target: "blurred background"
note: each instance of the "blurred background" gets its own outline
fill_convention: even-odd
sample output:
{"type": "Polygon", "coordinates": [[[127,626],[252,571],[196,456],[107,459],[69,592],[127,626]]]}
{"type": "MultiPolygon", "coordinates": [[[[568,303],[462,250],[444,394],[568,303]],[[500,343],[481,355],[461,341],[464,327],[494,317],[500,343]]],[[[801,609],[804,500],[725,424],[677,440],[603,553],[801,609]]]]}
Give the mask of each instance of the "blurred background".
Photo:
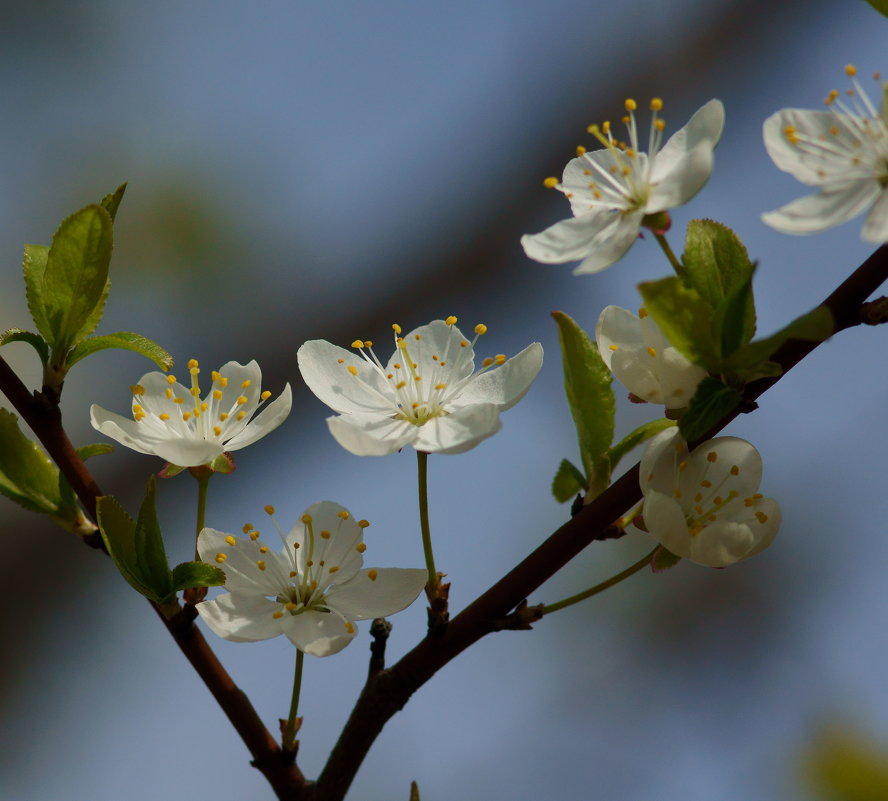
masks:
{"type": "MultiPolygon", "coordinates": [[[[490,326],[483,346],[512,355],[534,340],[544,343],[546,364],[527,398],[505,415],[503,431],[465,455],[430,459],[431,515],[438,567],[450,574],[453,611],[458,611],[563,522],[569,511],[552,500],[548,485],[561,458],[577,459],[550,310],[563,309],[591,331],[603,305],[638,306],[635,283],[669,273],[653,242],[639,242],[620,264],[594,277],[528,261],[518,238],[568,216],[567,202],[541,180],[560,171],[591,122],[619,116],[624,96],[663,97],[669,134],[712,96],[724,100],[728,118],[712,179],[697,199],[673,214],[672,244],[679,250],[686,220],[710,215],[734,227],[760,264],[756,285],[760,332],[768,334],[822,298],[870,253],[854,222],[813,238],[787,237],[765,227],[758,216],[805,191],[771,164],[760,141],[762,120],[782,106],[817,107],[831,87],[844,88],[843,65],[854,61],[864,75],[887,67],[888,23],[863,2],[784,4],[756,0],[583,2],[364,0],[155,3],[47,0],[39,4],[4,2],[0,35],[0,313],[0,327],[30,327],[19,266],[24,242],[48,243],[61,218],[129,181],[115,229],[111,298],[98,333],[134,330],[163,343],[182,365],[193,356],[208,370],[230,360],[259,360],[267,389],[295,388],[294,412],[276,434],[237,454],[237,473],[212,481],[207,524],[226,531],[263,523],[262,506],[272,503],[287,526],[316,500],[333,499],[369,520],[367,565],[422,566],[412,451],[377,459],[348,455],[326,432],[327,409],[300,383],[295,350],[308,338],[386,340],[392,321],[408,328],[451,314],[490,326]]],[[[888,742],[886,561],[885,414],[888,391],[881,329],[846,331],[805,361],[729,430],[754,442],[765,457],[764,491],[783,505],[782,533],[766,554],[723,571],[683,563],[665,575],[640,574],[602,596],[543,620],[534,630],[490,636],[436,675],[385,728],[354,783],[351,797],[365,801],[405,800],[415,778],[425,800],[465,798],[738,801],[812,798],[804,757],[825,727],[847,726],[875,744],[888,742]]],[[[0,797],[16,801],[184,798],[261,799],[273,797],[241,742],[150,610],[105,559],[46,521],[4,501],[0,683],[0,797]]],[[[305,661],[300,767],[316,776],[360,689],[368,665],[367,631],[338,657],[305,661]]],[[[63,414],[76,445],[103,439],[87,423],[91,402],[125,413],[131,385],[153,365],[132,353],[105,351],[78,365],[66,384],[63,414]]],[[[288,709],[294,654],[285,638],[251,645],[226,643],[207,633],[222,660],[272,729],[288,709]]],[[[651,544],[640,534],[592,547],[529,600],[553,603],[635,562],[651,544]]],[[[193,546],[195,482],[186,474],[159,486],[159,504],[172,560],[186,560],[193,546]]],[[[134,510],[158,460],[119,449],[90,463],[100,485],[134,510]]],[[[395,617],[387,655],[393,661],[421,636],[425,611],[419,603],[395,617]]],[[[24,344],[2,350],[31,388],[39,385],[38,360],[24,344]]],[[[620,436],[658,411],[621,403],[617,423],[620,436]]]]}

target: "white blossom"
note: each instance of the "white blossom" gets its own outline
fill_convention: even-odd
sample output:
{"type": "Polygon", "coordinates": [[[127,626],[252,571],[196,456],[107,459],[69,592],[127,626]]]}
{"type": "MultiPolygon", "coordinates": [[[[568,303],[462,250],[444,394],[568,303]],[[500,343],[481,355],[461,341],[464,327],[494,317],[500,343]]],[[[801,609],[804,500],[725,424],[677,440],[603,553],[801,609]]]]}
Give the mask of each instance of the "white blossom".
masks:
{"type": "Polygon", "coordinates": [[[578,147],[578,156],[567,164],[560,184],[555,178],[547,179],[546,185],[562,191],[569,199],[574,217],[557,223],[538,234],[522,236],[521,242],[528,257],[544,263],[561,263],[582,260],[574,274],[599,272],[620,259],[638,237],[645,217],[687,203],[708,180],[713,164],[713,151],[720,138],[724,123],[724,108],[719,100],[713,99],[699,109],[685,126],[677,132],[661,147],[665,122],[659,115],[663,102],[656,98],[650,102],[653,115],[646,153],[641,151],[635,115],[636,103],[631,98],[625,101],[628,142],[619,141],[613,136],[609,122],[589,127],[589,131],[604,145],[603,149],[588,152],[578,147]]]}
{"type": "Polygon", "coordinates": [[[286,419],[292,404],[290,385],[286,385],[281,395],[254,417],[255,412],[271,397],[270,391],[261,391],[261,371],[255,360],[244,365],[231,361],[212,373],[212,387],[202,400],[200,391],[198,362],[192,359],[188,364],[191,381],[190,389],[178,383],[174,375],[155,372],[144,375],[137,384],[130,387],[133,395],[132,420],[93,404],[90,410],[91,423],[97,430],[127,447],[142,453],[155,455],[178,467],[190,467],[208,464],[224,453],[246,447],[276,428],[286,419]]]}
{"type": "Polygon", "coordinates": [[[283,549],[279,554],[266,546],[259,531],[246,524],[243,538],[205,527],[198,536],[198,552],[203,561],[220,567],[226,575],[225,593],[196,605],[201,617],[218,636],[235,642],[253,642],[284,634],[301,651],[316,656],[326,656],[342,650],[357,635],[354,621],[387,616],[410,606],[426,583],[427,571],[419,569],[380,568],[362,569],[366,521],[355,521],[345,508],[328,500],[312,505],[283,540],[283,549]]]}
{"type": "Polygon", "coordinates": [[[317,397],[339,414],[326,420],[332,435],[345,448],[356,455],[386,455],[408,445],[426,453],[458,453],[468,450],[500,429],[500,413],[516,404],[528,390],[542,364],[543,353],[540,343],[533,343],[509,360],[503,353],[483,360],[480,370],[474,370],[474,347],[488,328],[479,323],[470,342],[456,326],[457,317],[449,317],[418,328],[401,337],[401,326],[394,324],[395,352],[384,366],[368,341],[355,340],[352,352],[320,339],[304,343],[297,353],[299,368],[307,385],[317,397]]]}
{"type": "Polygon", "coordinates": [[[829,109],[820,111],[791,108],[780,110],[765,121],[763,131],[765,146],[776,165],[805,184],[820,188],[820,193],[805,196],[761,217],[764,222],[785,233],[804,234],[820,231],[847,221],[868,209],[862,233],[863,240],[878,244],[888,242],[888,83],[884,83],[881,113],[877,110],[855,77],[856,69],[850,64],[845,70],[855,87],[847,92],[848,100],[843,100],[837,90],[831,91],[825,101],[829,109]]]}
{"type": "Polygon", "coordinates": [[[686,443],[675,427],[659,433],[648,444],[640,465],[640,483],[644,496],[642,515],[645,529],[673,554],[707,566],[723,567],[756,554],[768,546],[777,534],[781,518],[778,502],[758,492],[762,471],[761,456],[751,443],[735,437],[719,437],[703,443],[690,453],[686,443]]]}
{"type": "Polygon", "coordinates": [[[600,315],[596,327],[596,339],[602,359],[618,380],[638,399],[676,409],[687,407],[699,383],[706,375],[705,370],[689,361],[669,343],[659,326],[644,308],[639,309],[639,316],[618,306],[607,306],[600,315]]]}

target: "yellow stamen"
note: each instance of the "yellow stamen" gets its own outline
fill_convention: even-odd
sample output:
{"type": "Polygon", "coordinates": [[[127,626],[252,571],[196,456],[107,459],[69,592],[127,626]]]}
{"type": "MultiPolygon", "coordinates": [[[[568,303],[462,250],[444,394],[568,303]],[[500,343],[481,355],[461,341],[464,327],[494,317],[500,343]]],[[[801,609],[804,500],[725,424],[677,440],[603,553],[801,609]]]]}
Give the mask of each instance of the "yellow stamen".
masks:
{"type": "Polygon", "coordinates": [[[544,179],[543,183],[544,187],[549,189],[557,187],[558,183],[558,178],[550,176],[544,179]]]}
{"type": "Polygon", "coordinates": [[[264,560],[257,560],[257,566],[261,572],[266,570],[266,564],[264,560]]]}
{"type": "Polygon", "coordinates": [[[221,564],[225,562],[227,558],[226,554],[220,552],[216,554],[215,559],[217,563],[221,564]]]}
{"type": "Polygon", "coordinates": [[[365,552],[367,547],[365,543],[361,542],[355,546],[356,551],[360,553],[364,553],[365,552]]]}
{"type": "Polygon", "coordinates": [[[367,574],[367,576],[371,581],[375,581],[378,575],[378,571],[374,569],[370,569],[367,574]]]}
{"type": "Polygon", "coordinates": [[[445,320],[445,323],[450,326],[456,324],[458,318],[455,316],[450,315],[452,316],[448,316],[445,320]]]}
{"type": "Polygon", "coordinates": [[[402,331],[401,326],[396,323],[392,325],[392,329],[396,334],[400,334],[402,331]]]}
{"type": "Polygon", "coordinates": [[[275,507],[271,505],[267,505],[263,507],[264,511],[269,515],[274,515],[275,511],[275,507]]]}

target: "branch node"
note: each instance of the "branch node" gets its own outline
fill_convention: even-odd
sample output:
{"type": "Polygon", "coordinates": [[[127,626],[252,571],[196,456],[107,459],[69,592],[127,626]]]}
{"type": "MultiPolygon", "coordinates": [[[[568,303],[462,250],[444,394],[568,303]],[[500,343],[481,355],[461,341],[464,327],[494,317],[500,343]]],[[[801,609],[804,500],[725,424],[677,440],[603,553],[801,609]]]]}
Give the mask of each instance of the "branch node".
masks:
{"type": "Polygon", "coordinates": [[[532,624],[540,620],[543,616],[543,604],[529,606],[525,598],[512,613],[505,617],[494,621],[493,626],[493,631],[512,630],[532,630],[532,624]]]}
{"type": "Polygon", "coordinates": [[[878,325],[888,322],[888,297],[882,296],[879,298],[862,304],[859,313],[861,323],[868,325],[878,325]]]}
{"type": "Polygon", "coordinates": [[[425,591],[430,604],[427,608],[428,618],[428,635],[433,636],[439,636],[443,634],[449,621],[449,611],[448,606],[450,583],[444,583],[440,580],[447,574],[437,572],[438,581],[433,589],[426,585],[425,591]]]}
{"type": "Polygon", "coordinates": [[[384,618],[377,618],[373,620],[370,629],[370,633],[373,640],[370,645],[371,656],[368,673],[368,679],[383,670],[385,666],[385,652],[387,640],[392,630],[392,624],[384,618]]]}

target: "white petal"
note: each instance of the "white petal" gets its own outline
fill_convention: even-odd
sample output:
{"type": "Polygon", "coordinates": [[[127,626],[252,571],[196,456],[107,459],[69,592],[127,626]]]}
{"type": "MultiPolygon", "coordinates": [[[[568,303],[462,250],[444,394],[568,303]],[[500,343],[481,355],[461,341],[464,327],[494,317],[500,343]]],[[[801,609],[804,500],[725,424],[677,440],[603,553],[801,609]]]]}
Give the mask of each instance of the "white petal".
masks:
{"type": "Polygon", "coordinates": [[[419,434],[412,444],[416,450],[432,453],[460,453],[469,450],[480,442],[498,431],[502,427],[497,406],[493,404],[475,404],[457,409],[449,415],[433,418],[418,428],[419,434]]]}
{"type": "Polygon", "coordinates": [[[157,441],[154,446],[154,453],[166,461],[182,467],[189,467],[207,464],[223,453],[224,449],[220,443],[201,439],[169,439],[157,441]]]}
{"type": "Polygon", "coordinates": [[[655,370],[660,387],[664,404],[667,408],[678,409],[687,406],[696,391],[698,385],[707,374],[702,368],[689,362],[680,352],[670,346],[659,351],[659,358],[655,360],[655,370]]]}
{"type": "Polygon", "coordinates": [[[866,219],[862,234],[862,238],[866,241],[879,244],[888,242],[888,189],[882,189],[880,195],[871,210],[866,219]]]}
{"type": "Polygon", "coordinates": [[[761,482],[762,470],[761,456],[755,447],[747,441],[737,437],[723,436],[704,442],[692,452],[689,475],[698,469],[716,487],[721,487],[720,494],[725,496],[733,490],[740,498],[750,496],[758,491],[761,482]],[[711,455],[715,455],[715,461],[710,461],[711,455]]]}
{"type": "Polygon", "coordinates": [[[460,393],[455,404],[461,406],[479,403],[494,403],[501,412],[511,408],[526,394],[541,368],[543,359],[543,349],[539,343],[532,343],[515,356],[509,359],[502,365],[479,375],[468,383],[460,393]]]}
{"type": "MultiPolygon", "coordinates": [[[[339,568],[332,573],[328,573],[328,578],[336,583],[345,583],[357,573],[363,562],[362,555],[355,549],[363,539],[363,533],[356,520],[345,507],[330,501],[322,501],[309,507],[305,513],[311,516],[314,535],[315,539],[312,558],[316,566],[323,560],[328,570],[332,567],[339,568]],[[329,537],[322,536],[324,531],[329,532],[329,537]],[[347,514],[347,518],[340,517],[340,513],[347,514]]],[[[306,524],[299,521],[285,538],[290,549],[298,542],[300,546],[295,552],[299,571],[304,573],[310,548],[306,531],[306,524]]]]}
{"type": "Polygon", "coordinates": [[[720,521],[706,526],[697,534],[690,538],[691,546],[689,554],[683,554],[687,558],[699,564],[711,567],[726,567],[748,556],[754,545],[754,537],[748,525],[731,521],[720,521]]]}
{"type": "Polygon", "coordinates": [[[663,404],[664,400],[659,381],[653,370],[654,359],[645,350],[639,351],[634,349],[624,348],[612,353],[611,364],[611,369],[615,377],[634,395],[650,403],[663,404]]]}
{"type": "Polygon", "coordinates": [[[747,554],[745,558],[750,557],[760,552],[770,545],[778,532],[782,517],[780,508],[776,500],[769,498],[763,498],[756,501],[752,511],[763,514],[765,518],[757,518],[747,524],[753,533],[754,545],[747,554]]]}
{"type": "Polygon", "coordinates": [[[603,309],[596,324],[595,337],[601,357],[607,367],[611,370],[611,360],[614,352],[622,348],[639,348],[643,346],[639,318],[626,309],[613,305],[609,305],[603,309]]]}
{"type": "Polygon", "coordinates": [[[202,601],[195,608],[213,632],[224,639],[237,642],[251,642],[271,638],[281,633],[281,624],[271,616],[280,605],[263,597],[236,595],[225,593],[212,600],[202,601]]]}
{"type": "Polygon", "coordinates": [[[596,236],[589,254],[573,271],[574,275],[596,273],[602,271],[620,259],[637,240],[640,232],[641,222],[645,213],[643,209],[630,212],[608,212],[611,217],[609,225],[596,236]]]}
{"type": "Polygon", "coordinates": [[[92,426],[106,436],[135,451],[145,454],[155,455],[154,446],[157,440],[146,438],[139,424],[134,419],[129,419],[93,404],[90,408],[90,418],[92,426]]]}
{"type": "Polygon", "coordinates": [[[294,615],[285,615],[281,620],[281,627],[286,635],[297,648],[305,653],[320,657],[331,655],[340,651],[348,645],[356,635],[356,629],[350,634],[346,627],[346,622],[338,614],[308,611],[294,615]]]}
{"type": "Polygon", "coordinates": [[[417,597],[427,581],[428,571],[417,569],[389,568],[373,568],[373,574],[377,577],[372,581],[368,575],[370,570],[362,570],[349,582],[336,586],[327,593],[326,598],[330,606],[349,620],[361,620],[388,616],[409,606],[417,597]]]}
{"type": "MultiPolygon", "coordinates": [[[[449,326],[442,320],[436,320],[431,323],[417,328],[404,336],[403,340],[411,359],[417,366],[416,371],[426,381],[438,382],[431,377],[445,374],[447,383],[452,384],[472,374],[474,370],[474,353],[473,348],[459,344],[468,341],[456,325],[449,326]],[[443,371],[441,367],[442,362],[447,362],[443,371]]],[[[386,367],[386,373],[396,374],[399,370],[403,373],[407,371],[403,364],[405,360],[403,349],[396,349],[386,367]],[[400,368],[395,368],[395,364],[402,364],[400,368]]]]}
{"type": "Polygon", "coordinates": [[[344,413],[378,411],[390,413],[392,404],[387,398],[383,379],[358,353],[341,348],[323,340],[313,340],[303,344],[297,352],[298,365],[305,383],[318,398],[337,412],[344,413]],[[353,376],[347,371],[350,364],[358,370],[357,376],[353,376]]]}
{"type": "Polygon", "coordinates": [[[652,189],[645,207],[646,213],[654,213],[685,204],[696,195],[709,179],[713,165],[713,151],[714,143],[705,140],[689,151],[682,153],[667,165],[662,165],[658,156],[651,178],[652,189]]]}
{"type": "Polygon", "coordinates": [[[873,180],[855,182],[841,189],[803,197],[784,206],[780,209],[762,214],[762,221],[781,232],[792,234],[805,234],[824,230],[847,221],[861,212],[876,200],[881,190],[877,181],[873,180]]]}
{"type": "Polygon", "coordinates": [[[328,428],[338,443],[347,450],[356,455],[371,455],[376,456],[390,454],[413,442],[419,435],[419,429],[408,421],[393,419],[378,413],[350,414],[327,418],[328,428]]]}
{"type": "Polygon", "coordinates": [[[248,423],[241,433],[236,435],[225,443],[225,450],[231,451],[243,448],[251,444],[277,428],[288,417],[292,404],[292,395],[289,383],[287,383],[280,396],[275,399],[248,423]]]}
{"type": "Polygon", "coordinates": [[[619,218],[619,213],[604,209],[591,211],[581,216],[561,221],[536,234],[521,236],[521,243],[528,257],[544,263],[563,263],[586,258],[596,245],[596,237],[613,225],[615,218],[619,218]]]}
{"type": "Polygon", "coordinates": [[[686,558],[691,558],[691,537],[687,530],[687,525],[684,513],[679,503],[673,498],[659,492],[651,491],[645,493],[642,513],[645,525],[649,533],[668,550],[674,554],[686,558]]]}
{"type": "Polygon", "coordinates": [[[675,487],[674,475],[679,463],[688,458],[687,444],[681,436],[677,427],[669,427],[649,440],[641,460],[639,476],[641,489],[645,495],[652,489],[669,495],[675,487]]]}
{"type": "Polygon", "coordinates": [[[258,539],[254,541],[247,537],[238,537],[205,527],[198,536],[197,547],[201,560],[206,563],[221,568],[226,576],[225,589],[238,595],[265,596],[276,596],[287,583],[290,564],[278,554],[270,550],[261,553],[262,542],[258,539]],[[261,559],[267,567],[263,572],[257,564],[261,559]],[[224,562],[218,562],[216,556],[221,553],[225,556],[224,562]],[[234,540],[234,546],[228,540],[229,536],[234,540]]]}

